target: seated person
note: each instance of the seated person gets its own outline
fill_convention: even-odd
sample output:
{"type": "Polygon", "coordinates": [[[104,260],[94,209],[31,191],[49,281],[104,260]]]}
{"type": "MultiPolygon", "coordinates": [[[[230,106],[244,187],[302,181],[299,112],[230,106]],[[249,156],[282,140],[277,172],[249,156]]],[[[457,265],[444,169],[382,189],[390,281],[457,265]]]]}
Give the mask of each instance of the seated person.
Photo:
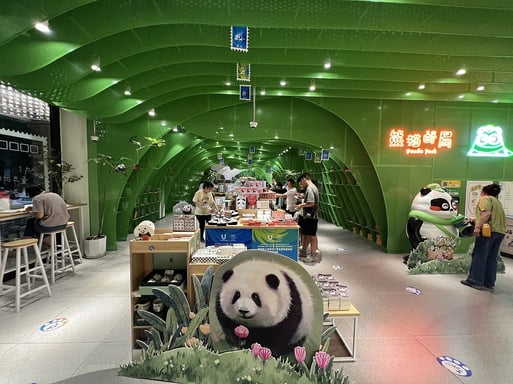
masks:
{"type": "MultiPolygon", "coordinates": [[[[47,233],[66,228],[70,216],[68,210],[67,205],[60,195],[52,192],[46,192],[40,185],[34,185],[26,188],[27,195],[32,198],[32,205],[25,208],[25,212],[32,212],[33,218],[28,219],[24,233],[24,237],[34,237],[39,238],[41,233],[47,233]]],[[[45,244],[49,245],[49,238],[45,236],[45,244]]]]}

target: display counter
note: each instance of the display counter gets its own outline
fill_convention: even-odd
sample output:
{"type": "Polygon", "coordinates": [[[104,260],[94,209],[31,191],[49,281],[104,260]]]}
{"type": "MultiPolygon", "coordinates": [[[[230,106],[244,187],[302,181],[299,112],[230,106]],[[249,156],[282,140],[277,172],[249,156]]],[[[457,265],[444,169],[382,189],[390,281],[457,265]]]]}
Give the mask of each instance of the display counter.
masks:
{"type": "Polygon", "coordinates": [[[255,249],[273,252],[286,256],[296,261],[298,260],[299,228],[294,222],[261,224],[250,224],[241,220],[235,225],[211,225],[207,224],[205,228],[205,242],[206,246],[215,246],[230,245],[238,243],[245,244],[248,249],[255,249]]]}

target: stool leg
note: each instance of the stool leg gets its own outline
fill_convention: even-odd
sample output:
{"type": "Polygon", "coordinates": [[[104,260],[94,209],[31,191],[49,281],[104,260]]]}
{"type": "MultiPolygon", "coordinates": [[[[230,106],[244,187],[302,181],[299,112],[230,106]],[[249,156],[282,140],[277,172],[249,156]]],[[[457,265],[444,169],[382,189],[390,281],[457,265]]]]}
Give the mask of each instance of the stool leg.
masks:
{"type": "Polygon", "coordinates": [[[16,287],[15,300],[15,304],[16,312],[20,312],[20,306],[21,284],[21,266],[20,268],[21,260],[21,252],[20,248],[16,248],[16,275],[15,279],[16,287]]]}
{"type": "Polygon", "coordinates": [[[1,260],[0,273],[0,296],[4,295],[3,294],[4,288],[3,282],[6,265],[6,263],[8,256],[9,250],[10,249],[6,248],[5,249],[3,252],[3,256],[1,260]]]}
{"type": "Polygon", "coordinates": [[[67,256],[69,257],[71,269],[72,269],[74,273],[74,261],[73,259],[71,250],[67,236],[66,231],[63,231],[62,233],[63,261],[63,268],[65,265],[65,257],[67,256]]]}
{"type": "Polygon", "coordinates": [[[78,240],[78,238],[74,225],[72,225],[71,228],[72,229],[73,241],[75,242],[76,246],[76,251],[78,254],[80,263],[84,262],[83,261],[83,259],[80,244],[78,240]]]}
{"type": "Polygon", "coordinates": [[[33,247],[36,255],[36,259],[35,263],[41,271],[41,273],[43,280],[48,292],[48,295],[51,296],[51,291],[49,281],[47,277],[43,262],[42,263],[42,258],[38,248],[34,243],[33,247]]]}
{"type": "Polygon", "coordinates": [[[51,268],[51,276],[52,282],[54,285],[55,281],[55,274],[57,258],[56,255],[56,237],[54,233],[52,233],[51,235],[50,233],[51,243],[49,257],[51,258],[50,262],[51,268]]]}
{"type": "Polygon", "coordinates": [[[24,259],[24,266],[25,278],[27,286],[29,291],[32,289],[31,284],[30,270],[28,258],[28,254],[27,247],[23,247],[22,250],[23,255],[24,259]]]}

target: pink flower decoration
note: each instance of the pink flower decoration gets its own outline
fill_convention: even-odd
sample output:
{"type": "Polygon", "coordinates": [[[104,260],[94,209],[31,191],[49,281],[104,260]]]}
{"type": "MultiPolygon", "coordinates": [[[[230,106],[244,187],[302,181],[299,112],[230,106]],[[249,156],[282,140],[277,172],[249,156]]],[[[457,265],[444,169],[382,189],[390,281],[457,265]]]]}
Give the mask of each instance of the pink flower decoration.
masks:
{"type": "Polygon", "coordinates": [[[300,364],[304,362],[306,357],[306,348],[304,347],[298,346],[294,348],[294,355],[298,363],[300,364]]]}
{"type": "Polygon", "coordinates": [[[251,349],[253,356],[257,357],[258,355],[259,357],[259,353],[262,347],[259,343],[255,343],[251,345],[251,349]]]}
{"type": "Polygon", "coordinates": [[[331,357],[328,353],[321,351],[315,353],[315,359],[316,363],[321,369],[325,369],[328,365],[330,363],[331,357]]]}
{"type": "Polygon", "coordinates": [[[238,325],[234,330],[235,335],[239,338],[242,339],[244,339],[248,337],[249,335],[249,329],[242,325],[238,325]]]}
{"type": "Polygon", "coordinates": [[[261,347],[260,351],[259,352],[259,357],[264,361],[268,360],[271,357],[272,353],[270,349],[265,347],[261,347]]]}

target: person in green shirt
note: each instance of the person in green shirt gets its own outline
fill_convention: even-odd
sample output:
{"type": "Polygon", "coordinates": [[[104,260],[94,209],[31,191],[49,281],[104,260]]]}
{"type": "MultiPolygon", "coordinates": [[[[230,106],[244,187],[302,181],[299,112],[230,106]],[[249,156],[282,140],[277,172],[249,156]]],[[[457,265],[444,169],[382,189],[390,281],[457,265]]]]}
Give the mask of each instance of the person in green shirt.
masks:
{"type": "Polygon", "coordinates": [[[499,184],[490,184],[482,188],[481,195],[475,210],[476,216],[474,220],[475,225],[473,234],[476,238],[472,255],[472,260],[469,273],[467,279],[460,282],[463,284],[481,290],[487,290],[492,291],[495,286],[497,267],[497,262],[499,255],[499,247],[506,233],[506,219],[504,210],[501,203],[497,197],[502,189],[499,184]],[[488,223],[491,227],[491,236],[487,237],[483,236],[482,229],[484,223],[488,223]]]}

